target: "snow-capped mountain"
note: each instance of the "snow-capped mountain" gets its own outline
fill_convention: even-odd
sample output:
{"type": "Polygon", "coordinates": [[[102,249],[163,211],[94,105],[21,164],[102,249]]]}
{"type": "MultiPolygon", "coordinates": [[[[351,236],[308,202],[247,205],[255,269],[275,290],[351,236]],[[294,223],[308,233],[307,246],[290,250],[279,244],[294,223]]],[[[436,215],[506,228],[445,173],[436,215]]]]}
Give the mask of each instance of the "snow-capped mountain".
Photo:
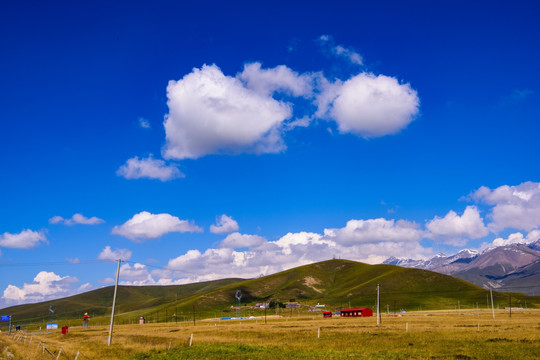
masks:
{"type": "Polygon", "coordinates": [[[447,256],[443,254],[438,254],[431,258],[426,260],[398,259],[394,257],[387,259],[382,263],[429,270],[455,276],[487,288],[497,288],[504,290],[520,292],[532,295],[540,295],[540,239],[535,242],[528,244],[514,244],[488,248],[482,252],[469,249],[465,249],[452,256],[447,256]]]}
{"type": "Polygon", "coordinates": [[[426,260],[401,259],[393,257],[389,258],[382,263],[384,264],[397,265],[399,266],[413,268],[419,268],[449,274],[459,270],[472,261],[479,255],[478,251],[470,249],[465,249],[460,251],[456,255],[448,256],[442,253],[439,253],[431,258],[426,260]]]}

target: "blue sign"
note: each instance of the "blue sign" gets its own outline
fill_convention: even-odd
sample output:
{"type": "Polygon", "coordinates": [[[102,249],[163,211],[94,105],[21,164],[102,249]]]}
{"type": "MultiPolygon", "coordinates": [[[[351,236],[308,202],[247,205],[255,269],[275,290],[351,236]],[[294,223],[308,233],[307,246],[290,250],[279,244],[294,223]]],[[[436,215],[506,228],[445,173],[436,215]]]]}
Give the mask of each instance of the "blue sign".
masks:
{"type": "Polygon", "coordinates": [[[10,316],[8,315],[6,316],[2,316],[0,317],[0,321],[10,321],[10,316]]]}

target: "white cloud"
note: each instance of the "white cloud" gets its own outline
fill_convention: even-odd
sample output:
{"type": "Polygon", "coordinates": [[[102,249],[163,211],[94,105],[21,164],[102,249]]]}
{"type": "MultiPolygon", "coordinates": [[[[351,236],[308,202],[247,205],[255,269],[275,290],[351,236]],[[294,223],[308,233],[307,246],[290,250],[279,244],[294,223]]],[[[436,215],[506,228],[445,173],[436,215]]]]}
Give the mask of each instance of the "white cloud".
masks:
{"type": "Polygon", "coordinates": [[[23,249],[27,249],[32,248],[42,243],[48,243],[45,235],[43,232],[39,232],[26,229],[17,234],[13,234],[6,232],[2,235],[0,235],[0,247],[14,248],[23,249]]]}
{"type": "Polygon", "coordinates": [[[148,158],[142,158],[140,159],[136,156],[127,160],[126,164],[122,165],[117,171],[116,174],[127,179],[139,179],[141,178],[158,179],[164,182],[177,178],[185,177],[184,176],[175,165],[167,165],[164,160],[157,159],[153,159],[151,154],[148,158]]]}
{"type": "Polygon", "coordinates": [[[110,246],[107,245],[101,252],[98,256],[97,259],[102,260],[115,261],[119,259],[123,260],[125,261],[130,259],[132,255],[131,251],[127,249],[120,249],[112,250],[110,246]]]}
{"type": "Polygon", "coordinates": [[[286,255],[292,254],[292,247],[299,245],[322,245],[331,247],[337,245],[332,241],[324,240],[320,234],[308,232],[301,232],[299,233],[288,233],[282,237],[278,240],[274,242],[282,251],[286,255]]]}
{"type": "Polygon", "coordinates": [[[194,159],[210,154],[235,153],[247,152],[252,153],[275,153],[283,150],[284,146],[280,131],[283,122],[292,116],[291,105],[273,98],[270,93],[277,90],[289,91],[293,94],[302,94],[306,91],[303,78],[284,66],[261,71],[260,64],[246,65],[244,72],[235,77],[224,75],[216,65],[203,65],[201,69],[195,69],[178,81],[170,81],[167,90],[169,112],[164,123],[166,134],[166,145],[163,152],[165,158],[183,159],[190,158],[194,159]]]}
{"type": "Polygon", "coordinates": [[[290,94],[297,97],[302,96],[308,98],[312,96],[313,90],[313,77],[308,74],[304,74],[300,75],[286,66],[282,65],[269,69],[262,69],[261,64],[257,62],[246,64],[243,71],[236,77],[245,83],[246,88],[250,89],[262,95],[271,96],[274,92],[278,91],[290,94]]]}
{"type": "Polygon", "coordinates": [[[149,120],[146,119],[142,117],[141,117],[137,120],[139,120],[139,124],[141,128],[143,128],[147,129],[151,127],[149,120]]]}
{"type": "Polygon", "coordinates": [[[71,283],[78,282],[78,278],[67,276],[62,277],[52,272],[41,271],[37,274],[32,283],[25,283],[21,288],[14,285],[10,285],[3,291],[2,301],[6,304],[19,304],[43,301],[50,299],[67,296],[73,294],[71,287],[71,283]]]}
{"type": "Polygon", "coordinates": [[[85,283],[78,287],[78,288],[76,292],[79,293],[81,293],[89,291],[93,289],[93,286],[89,283],[85,283]]]}
{"type": "MultiPolygon", "coordinates": [[[[162,151],[165,159],[195,159],[209,154],[276,153],[286,149],[281,133],[299,126],[307,127],[314,117],[337,121],[340,133],[350,133],[367,138],[397,133],[408,125],[419,112],[419,101],[416,91],[408,84],[399,83],[394,77],[361,73],[345,81],[330,82],[319,72],[300,74],[283,65],[264,69],[259,62],[245,64],[243,71],[234,76],[225,75],[217,65],[204,65],[200,68],[195,68],[178,81],[170,81],[167,88],[169,112],[165,117],[166,143],[162,151]],[[310,106],[300,107],[304,113],[298,114],[298,119],[291,120],[294,105],[300,97],[313,102],[318,110],[314,113],[309,111],[310,106]]],[[[331,52],[357,65],[363,64],[361,55],[341,45],[331,46],[331,52]]]]}
{"type": "Polygon", "coordinates": [[[396,133],[403,129],[413,120],[419,111],[419,99],[415,90],[408,84],[400,84],[395,78],[382,75],[375,76],[369,73],[361,73],[344,82],[338,81],[330,83],[326,80],[321,81],[322,90],[316,101],[318,108],[316,115],[323,118],[327,118],[335,120],[341,133],[350,133],[367,138],[378,137],[396,133]]]}
{"type": "Polygon", "coordinates": [[[329,52],[335,56],[343,58],[352,64],[357,65],[363,65],[363,60],[362,56],[352,49],[346,47],[342,45],[335,45],[334,42],[333,37],[329,35],[323,35],[318,38],[320,44],[327,48],[329,52]]]}
{"type": "Polygon", "coordinates": [[[83,215],[79,213],[75,213],[71,218],[64,218],[60,216],[55,216],[49,219],[49,224],[58,224],[73,225],[77,224],[90,225],[95,225],[100,224],[105,222],[104,220],[99,218],[95,217],[88,218],[83,215]]]}
{"type": "Polygon", "coordinates": [[[128,264],[123,264],[120,269],[120,278],[119,283],[123,285],[133,285],[137,286],[148,285],[155,285],[156,281],[152,277],[147,268],[145,264],[135,263],[132,267],[128,264]]]}
{"type": "Polygon", "coordinates": [[[294,267],[330,259],[334,257],[378,264],[390,256],[424,257],[432,254],[432,249],[422,247],[420,243],[422,232],[416,224],[402,220],[370,219],[368,220],[350,220],[343,229],[325,229],[324,235],[310,232],[288,233],[276,241],[267,241],[260,237],[254,238],[250,235],[244,235],[236,233],[229,235],[231,239],[229,246],[223,246],[217,249],[208,249],[203,252],[193,249],[175,258],[170,259],[166,268],[151,273],[167,285],[232,277],[250,278],[274,273],[294,267]],[[249,247],[244,251],[233,250],[240,247],[249,247]]]}
{"type": "Polygon", "coordinates": [[[169,232],[177,232],[181,233],[190,232],[198,232],[203,230],[191,222],[185,220],[181,220],[177,217],[165,213],[159,214],[152,214],[146,211],[144,211],[137,214],[120,226],[116,226],[112,229],[112,233],[123,236],[132,240],[140,240],[158,238],[169,232]]]}
{"type": "Polygon", "coordinates": [[[429,232],[429,236],[435,238],[441,238],[445,240],[445,242],[459,246],[466,244],[466,238],[471,239],[477,239],[486,236],[488,233],[488,229],[486,228],[478,210],[475,206],[467,206],[461,217],[455,211],[449,211],[444,218],[435,217],[425,225],[429,232]]]}
{"type": "Polygon", "coordinates": [[[498,232],[506,228],[510,228],[528,231],[530,231],[540,226],[540,183],[530,182],[526,182],[516,186],[503,185],[493,190],[483,186],[470,195],[471,198],[485,203],[489,205],[494,205],[489,216],[492,221],[488,226],[491,231],[498,232]]]}
{"type": "Polygon", "coordinates": [[[243,234],[236,232],[230,234],[220,243],[220,247],[229,248],[234,249],[232,248],[237,248],[252,247],[257,246],[265,242],[267,240],[262,237],[257,235],[253,235],[243,234]]]}
{"type": "Polygon", "coordinates": [[[507,239],[501,238],[497,238],[491,243],[495,246],[504,246],[514,244],[527,244],[535,242],[540,239],[540,230],[534,230],[530,231],[526,237],[520,232],[514,233],[509,235],[507,239]]]}
{"type": "Polygon", "coordinates": [[[368,243],[389,242],[400,242],[419,241],[422,237],[423,233],[419,228],[419,226],[415,223],[404,220],[389,220],[383,218],[362,220],[349,220],[344,228],[334,229],[325,229],[324,234],[326,239],[330,239],[342,245],[348,246],[368,243]]]}
{"type": "Polygon", "coordinates": [[[211,225],[210,228],[210,232],[217,234],[230,233],[238,230],[239,226],[237,222],[231,217],[224,214],[223,213],[216,221],[216,225],[211,225]]]}

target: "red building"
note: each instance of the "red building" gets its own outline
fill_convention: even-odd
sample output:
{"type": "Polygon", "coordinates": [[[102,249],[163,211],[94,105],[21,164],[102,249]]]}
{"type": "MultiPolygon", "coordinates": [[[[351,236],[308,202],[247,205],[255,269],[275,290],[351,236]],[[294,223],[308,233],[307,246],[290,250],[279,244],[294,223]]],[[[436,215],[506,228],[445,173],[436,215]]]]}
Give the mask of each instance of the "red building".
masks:
{"type": "Polygon", "coordinates": [[[371,309],[367,308],[352,308],[350,309],[345,309],[341,310],[341,317],[371,317],[373,316],[373,312],[371,309]]]}
{"type": "Polygon", "coordinates": [[[332,312],[330,311],[324,311],[323,313],[323,317],[326,318],[331,318],[332,316],[332,312]]]}

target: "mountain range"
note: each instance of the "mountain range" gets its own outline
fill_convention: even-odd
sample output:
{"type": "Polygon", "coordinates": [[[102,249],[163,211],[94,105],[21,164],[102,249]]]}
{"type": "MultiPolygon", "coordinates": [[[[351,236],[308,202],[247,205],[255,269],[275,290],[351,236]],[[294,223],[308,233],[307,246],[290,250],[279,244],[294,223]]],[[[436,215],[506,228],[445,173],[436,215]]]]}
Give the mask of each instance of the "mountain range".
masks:
{"type": "MultiPolygon", "coordinates": [[[[489,292],[471,283],[455,277],[422,269],[413,269],[389,265],[372,265],[346,260],[334,259],[291,269],[270,275],[252,279],[225,279],[193,284],[162,286],[119,286],[116,311],[118,322],[137,322],[141,315],[152,321],[173,321],[195,318],[211,318],[235,314],[238,302],[236,295],[241,294],[241,310],[244,315],[263,315],[265,311],[253,308],[255,304],[262,302],[278,302],[298,301],[302,306],[303,311],[317,304],[325,304],[327,309],[334,311],[348,307],[375,307],[378,287],[380,291],[381,306],[388,311],[428,309],[453,309],[459,304],[463,307],[473,308],[479,305],[486,309],[489,292]]],[[[52,303],[56,309],[54,320],[79,321],[87,311],[94,323],[106,323],[110,314],[114,287],[106,287],[65,298],[1,309],[2,314],[10,314],[18,324],[43,324],[50,320],[49,310],[52,303]]],[[[540,307],[540,298],[514,293],[511,302],[531,307],[540,307]]],[[[508,302],[508,294],[493,292],[495,306],[505,307],[508,302]]],[[[285,314],[292,314],[292,310],[287,309],[285,314]]]]}
{"type": "Polygon", "coordinates": [[[495,289],[499,291],[518,292],[530,295],[540,295],[540,239],[535,242],[527,244],[519,243],[495,247],[490,247],[482,251],[467,249],[461,250],[457,254],[450,256],[440,253],[427,260],[402,259],[393,257],[387,259],[382,263],[410,268],[424,269],[454,276],[465,280],[487,289],[495,289]]]}

